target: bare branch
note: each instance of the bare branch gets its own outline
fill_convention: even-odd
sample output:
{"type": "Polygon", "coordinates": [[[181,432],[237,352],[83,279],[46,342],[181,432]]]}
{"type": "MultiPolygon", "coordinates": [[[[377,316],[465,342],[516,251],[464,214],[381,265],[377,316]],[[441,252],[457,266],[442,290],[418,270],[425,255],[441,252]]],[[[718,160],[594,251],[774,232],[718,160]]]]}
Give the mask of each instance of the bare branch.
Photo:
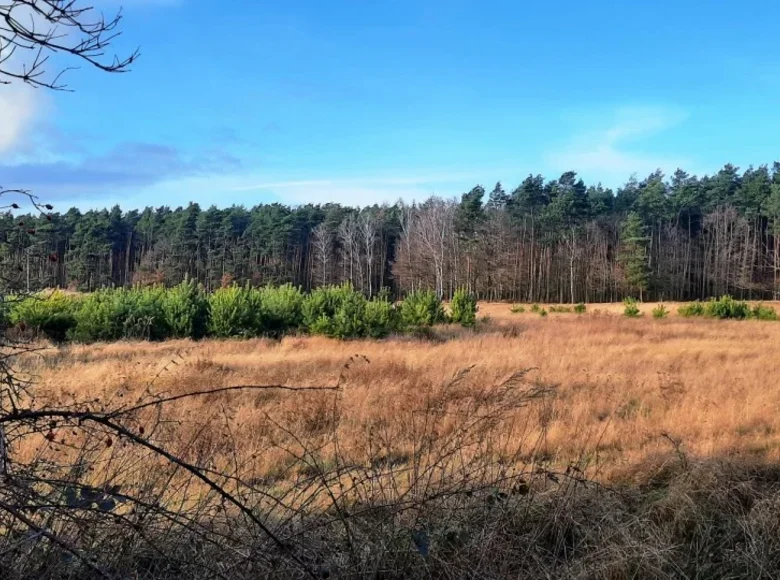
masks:
{"type": "Polygon", "coordinates": [[[77,62],[84,62],[104,72],[120,73],[128,71],[140,54],[137,49],[128,56],[106,55],[110,46],[120,35],[119,26],[123,17],[121,10],[109,20],[91,6],[80,6],[73,0],[0,0],[0,84],[9,84],[13,81],[20,81],[36,87],[42,87],[57,90],[67,90],[67,85],[61,82],[62,74],[75,67],[67,66],[55,74],[47,74],[47,65],[52,55],[61,55],[77,62]]]}
{"type": "Polygon", "coordinates": [[[59,537],[37,524],[14,507],[0,501],[0,508],[10,514],[17,520],[25,525],[29,528],[58,546],[78,559],[93,571],[103,578],[110,578],[110,576],[85,557],[77,550],[69,545],[59,537]]]}
{"type": "MultiPolygon", "coordinates": [[[[63,419],[79,425],[90,422],[100,425],[119,436],[149,450],[184,470],[205,484],[225,501],[239,509],[255,525],[278,547],[281,553],[294,562],[306,573],[313,578],[317,578],[316,573],[298,556],[290,552],[288,544],[281,539],[256,516],[254,512],[235,496],[227,491],[215,481],[206,475],[204,470],[184,460],[140,435],[134,433],[122,425],[114,421],[115,417],[121,414],[127,414],[130,410],[107,414],[88,411],[73,411],[58,409],[44,409],[40,410],[19,410],[0,416],[0,426],[7,423],[17,423],[49,421],[53,419],[63,419]]],[[[247,386],[229,387],[203,392],[190,393],[158,400],[137,406],[132,410],[139,410],[147,407],[185,398],[219,392],[253,389],[257,390],[278,389],[292,391],[313,391],[317,390],[332,391],[340,390],[340,387],[290,387],[275,385],[271,386],[247,386]]]]}

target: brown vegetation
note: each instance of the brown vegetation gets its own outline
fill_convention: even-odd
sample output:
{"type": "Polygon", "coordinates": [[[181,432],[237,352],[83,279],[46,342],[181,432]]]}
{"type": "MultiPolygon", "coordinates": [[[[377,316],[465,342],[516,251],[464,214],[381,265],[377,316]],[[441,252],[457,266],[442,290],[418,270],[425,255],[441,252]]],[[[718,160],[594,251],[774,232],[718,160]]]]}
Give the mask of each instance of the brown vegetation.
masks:
{"type": "MultiPolygon", "coordinates": [[[[87,476],[96,489],[115,482],[138,495],[150,493],[175,516],[208,521],[209,539],[220,529],[234,553],[218,542],[192,554],[182,538],[201,537],[187,526],[172,536],[173,524],[149,526],[149,534],[159,533],[169,571],[150,571],[147,577],[173,577],[183,573],[233,577],[313,575],[356,578],[459,577],[671,578],[772,577],[778,554],[780,426],[775,370],[780,342],[780,325],[772,322],[622,318],[619,306],[589,306],[588,314],[513,314],[507,304],[481,305],[480,315],[490,317],[472,330],[440,328],[425,337],[343,342],[306,337],[271,340],[138,343],[64,347],[26,355],[19,369],[37,379],[39,396],[58,402],[93,400],[92,411],[118,409],[145,400],[235,386],[248,387],[150,406],[123,422],[131,433],[170,450],[188,464],[203,469],[290,544],[295,559],[286,560],[249,521],[190,473],[136,447],[131,437],[122,437],[88,448],[87,437],[57,425],[14,449],[18,461],[58,456],[89,457],[95,470],[87,476]],[[317,392],[252,389],[252,385],[340,387],[317,392]],[[249,557],[246,546],[265,556],[249,557]]],[[[134,544],[111,545],[116,568],[138,568],[118,558],[155,558],[134,544]]]]}
{"type": "MultiPolygon", "coordinates": [[[[560,464],[580,459],[585,454],[602,479],[670,448],[666,434],[680,441],[688,453],[700,457],[755,456],[771,460],[780,459],[780,392],[775,369],[780,356],[780,325],[756,321],[665,320],[627,320],[619,317],[623,305],[594,305],[585,316],[512,314],[507,305],[482,305],[480,315],[491,319],[475,331],[444,329],[434,333],[434,340],[401,338],[387,341],[335,341],[319,338],[287,338],[281,341],[180,341],[82,346],[36,353],[25,362],[22,370],[40,377],[39,390],[57,398],[69,394],[116,400],[117,393],[136,398],[155,375],[154,391],[176,394],[230,385],[334,385],[343,374],[341,443],[347,450],[361,446],[367,425],[381,423],[390,429],[394,445],[401,448],[410,414],[441,391],[458,372],[470,367],[464,390],[497,384],[519,370],[534,369],[527,375],[540,384],[555,388],[545,405],[524,411],[537,436],[543,437],[545,454],[560,464]],[[344,368],[345,363],[355,354],[367,357],[344,368]]],[[[247,454],[254,454],[253,442],[268,412],[278,418],[292,416],[307,433],[321,429],[318,418],[330,394],[230,394],[188,401],[171,409],[176,418],[196,417],[202,420],[229,411],[247,454]]],[[[653,304],[641,305],[648,314],[653,304]]]]}

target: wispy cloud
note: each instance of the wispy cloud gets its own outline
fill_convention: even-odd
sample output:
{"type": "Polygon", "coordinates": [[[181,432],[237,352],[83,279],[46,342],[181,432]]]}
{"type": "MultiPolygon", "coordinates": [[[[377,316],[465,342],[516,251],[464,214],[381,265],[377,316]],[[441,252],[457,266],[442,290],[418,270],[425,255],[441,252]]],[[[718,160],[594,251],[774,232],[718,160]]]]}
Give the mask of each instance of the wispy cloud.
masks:
{"type": "Polygon", "coordinates": [[[103,154],[84,156],[75,161],[63,160],[48,162],[26,162],[6,165],[0,164],[0,172],[3,176],[4,186],[31,189],[37,194],[52,200],[67,198],[77,195],[85,197],[106,195],[131,188],[145,188],[168,180],[200,175],[218,175],[225,172],[238,170],[241,166],[240,161],[225,151],[218,150],[188,153],[165,144],[126,142],[103,154]]]}
{"type": "Polygon", "coordinates": [[[581,132],[572,136],[569,142],[559,149],[548,153],[545,157],[546,164],[554,171],[574,170],[610,185],[621,183],[632,174],[646,174],[660,168],[668,173],[681,166],[690,166],[690,160],[677,156],[649,153],[642,149],[642,142],[677,126],[686,119],[685,113],[678,109],[666,107],[623,107],[612,111],[599,129],[581,132]]]}
{"type": "Polygon", "coordinates": [[[213,204],[223,208],[232,205],[252,206],[261,203],[277,202],[290,205],[337,203],[358,207],[395,202],[400,199],[408,202],[425,200],[432,195],[456,197],[483,179],[491,179],[501,171],[490,169],[475,172],[455,171],[434,171],[424,174],[399,170],[398,175],[379,174],[356,177],[345,176],[310,179],[280,179],[278,174],[244,170],[215,172],[172,177],[148,186],[124,189],[122,193],[112,190],[101,196],[87,196],[76,194],[58,199],[58,206],[76,205],[81,208],[102,208],[118,203],[124,208],[138,208],[150,205],[182,206],[194,201],[205,207],[213,204]]]}
{"type": "Polygon", "coordinates": [[[448,197],[456,195],[468,184],[472,185],[483,175],[494,175],[494,171],[472,171],[468,172],[456,171],[436,171],[424,174],[402,173],[398,175],[370,175],[358,177],[325,178],[296,180],[261,180],[245,177],[239,178],[239,183],[229,187],[228,191],[237,193],[258,192],[265,193],[291,204],[320,203],[337,202],[356,206],[389,203],[402,199],[406,201],[422,200],[434,194],[448,197]]]}

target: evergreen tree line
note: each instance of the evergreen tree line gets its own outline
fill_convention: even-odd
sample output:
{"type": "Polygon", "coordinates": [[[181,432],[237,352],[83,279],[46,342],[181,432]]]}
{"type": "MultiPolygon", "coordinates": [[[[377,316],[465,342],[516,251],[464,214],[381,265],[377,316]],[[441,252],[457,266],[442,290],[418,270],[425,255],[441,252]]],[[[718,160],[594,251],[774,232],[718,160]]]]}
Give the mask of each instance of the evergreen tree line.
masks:
{"type": "Polygon", "coordinates": [[[499,183],[489,192],[479,185],[455,200],[432,197],[423,202],[354,208],[333,204],[288,207],[281,204],[203,209],[195,203],[183,208],[158,207],[123,212],[118,206],[110,210],[24,215],[3,214],[0,229],[5,240],[2,264],[24,277],[30,290],[58,286],[94,292],[98,288],[161,284],[172,286],[186,279],[197,280],[209,292],[233,282],[258,286],[290,283],[305,290],[347,282],[369,298],[387,287],[397,297],[417,289],[432,289],[446,299],[462,286],[480,299],[538,302],[573,302],[615,301],[631,295],[645,300],[688,300],[728,294],[741,298],[780,298],[780,163],[741,171],[729,163],[715,174],[697,178],[679,169],[669,178],[658,171],[641,180],[633,177],[616,191],[597,185],[587,185],[572,171],[551,180],[532,174],[512,190],[499,183]]]}

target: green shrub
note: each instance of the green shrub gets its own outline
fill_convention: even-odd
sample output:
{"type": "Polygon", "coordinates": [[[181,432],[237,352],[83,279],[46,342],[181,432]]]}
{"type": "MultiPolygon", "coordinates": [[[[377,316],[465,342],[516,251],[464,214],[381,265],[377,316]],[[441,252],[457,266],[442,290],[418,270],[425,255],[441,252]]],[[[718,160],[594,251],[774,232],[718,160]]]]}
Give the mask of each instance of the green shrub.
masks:
{"type": "Polygon", "coordinates": [[[624,306],[624,316],[631,318],[636,318],[641,316],[641,312],[639,308],[639,302],[634,298],[627,297],[623,300],[624,306]]]}
{"type": "Polygon", "coordinates": [[[662,304],[660,304],[652,310],[652,314],[653,318],[658,319],[662,319],[667,317],[669,313],[668,309],[662,304]]]}
{"type": "Polygon", "coordinates": [[[704,315],[704,306],[701,302],[697,300],[697,301],[690,303],[682,305],[678,308],[678,314],[683,317],[695,317],[704,315]]]}
{"type": "Polygon", "coordinates": [[[548,314],[547,310],[543,309],[545,308],[541,308],[536,311],[542,317],[546,317],[548,314]]]}
{"type": "Polygon", "coordinates": [[[317,288],[304,298],[301,308],[302,323],[304,327],[314,334],[325,334],[322,330],[323,318],[329,321],[333,319],[337,311],[343,303],[349,300],[351,296],[357,293],[350,284],[345,284],[338,286],[330,286],[317,288]]]}
{"type": "Polygon", "coordinates": [[[10,303],[9,322],[13,324],[23,323],[35,332],[53,341],[58,342],[66,340],[68,333],[76,326],[75,312],[78,306],[77,299],[58,291],[48,294],[40,294],[23,298],[10,303]]]}
{"type": "Polygon", "coordinates": [[[385,326],[381,320],[382,312],[386,313],[391,306],[389,302],[382,300],[376,300],[377,305],[371,307],[372,326],[370,330],[366,318],[368,300],[360,293],[354,290],[350,284],[319,288],[313,291],[303,300],[302,309],[302,317],[305,328],[312,334],[319,334],[341,339],[359,337],[371,333],[380,335],[391,330],[391,326],[385,326]]]}
{"type": "Polygon", "coordinates": [[[465,327],[473,327],[476,323],[476,316],[478,309],[476,297],[463,288],[460,288],[454,294],[450,306],[452,322],[460,324],[465,327]]]}
{"type": "Polygon", "coordinates": [[[517,304],[511,307],[511,312],[516,314],[520,314],[525,312],[525,307],[521,305],[517,304]]]}
{"type": "Polygon", "coordinates": [[[84,297],[73,314],[74,318],[74,324],[67,333],[67,339],[77,342],[89,343],[101,340],[110,341],[119,339],[121,327],[115,327],[112,304],[103,291],[98,290],[84,297]]]}
{"type": "MultiPolygon", "coordinates": [[[[392,303],[389,292],[382,292],[370,301],[349,284],[316,289],[308,295],[290,284],[259,289],[234,285],[222,288],[209,295],[194,280],[187,280],[169,290],[161,286],[127,289],[103,289],[84,296],[72,297],[58,291],[47,297],[28,297],[6,303],[2,313],[3,321],[14,324],[20,323],[53,340],[59,341],[68,339],[85,343],[126,339],[159,340],[170,338],[200,338],[206,335],[222,338],[270,335],[279,336],[301,329],[337,338],[368,337],[380,338],[400,329],[426,327],[448,321],[441,300],[432,292],[413,292],[398,308],[392,303]]],[[[458,291],[452,301],[452,319],[466,326],[476,324],[477,300],[463,291],[458,291]]]]}
{"type": "Polygon", "coordinates": [[[540,313],[540,312],[542,309],[539,304],[535,303],[530,307],[531,312],[536,313],[540,313]]]}
{"type": "Polygon", "coordinates": [[[163,304],[166,293],[166,288],[159,286],[140,289],[125,289],[115,290],[115,299],[121,303],[124,314],[122,338],[127,339],[152,340],[163,340],[171,337],[171,330],[166,321],[163,304]]]}
{"type": "Polygon", "coordinates": [[[287,284],[277,287],[266,287],[260,290],[260,301],[262,308],[263,333],[278,336],[296,330],[302,325],[303,319],[302,311],[304,299],[304,295],[299,288],[295,287],[291,284],[287,284]]]}
{"type": "Polygon", "coordinates": [[[399,323],[399,314],[397,310],[390,301],[378,298],[374,298],[365,305],[364,320],[365,334],[372,338],[382,338],[397,330],[399,323]]]}
{"type": "Polygon", "coordinates": [[[328,335],[331,333],[332,325],[332,318],[323,314],[320,317],[313,320],[307,324],[307,329],[310,334],[317,335],[328,335]]]}
{"type": "Polygon", "coordinates": [[[76,325],[71,329],[69,337],[78,342],[90,343],[91,342],[120,340],[123,336],[124,319],[127,313],[127,304],[114,292],[110,290],[98,290],[86,296],[81,302],[74,314],[76,325]]]}
{"type": "Polygon", "coordinates": [[[374,297],[375,299],[386,302],[390,303],[394,303],[393,295],[392,291],[390,287],[384,286],[374,297]]]}
{"type": "Polygon", "coordinates": [[[578,314],[582,314],[586,312],[587,308],[585,304],[583,303],[579,303],[574,306],[574,312],[578,314]]]}
{"type": "Polygon", "coordinates": [[[408,327],[431,326],[437,324],[446,322],[447,318],[441,301],[435,292],[426,290],[419,290],[413,292],[406,296],[401,305],[401,315],[402,323],[408,327]]]}
{"type": "Polygon", "coordinates": [[[566,306],[550,306],[549,311],[552,313],[571,313],[572,311],[572,307],[566,306]]]}
{"type": "Polygon", "coordinates": [[[310,332],[317,334],[322,334],[314,329],[319,329],[322,324],[322,318],[326,321],[330,319],[335,312],[336,307],[332,295],[334,291],[334,287],[321,287],[313,290],[303,300],[301,312],[303,326],[310,332]]]}
{"type": "Polygon", "coordinates": [[[70,338],[79,342],[109,341],[127,339],[162,340],[170,336],[170,330],[166,322],[162,302],[165,289],[161,287],[153,287],[140,290],[118,289],[107,289],[95,291],[79,301],[79,306],[74,315],[76,323],[69,333],[70,338]]]}
{"type": "Polygon", "coordinates": [[[170,332],[170,336],[174,338],[189,338],[198,339],[203,337],[207,331],[209,320],[209,301],[201,286],[193,280],[187,280],[174,287],[167,290],[162,297],[162,313],[170,332]]]}
{"type": "Polygon", "coordinates": [[[363,295],[354,291],[345,295],[338,306],[330,324],[327,335],[334,338],[345,339],[363,336],[365,332],[365,315],[367,300],[363,295]]]}
{"type": "Polygon", "coordinates": [[[751,311],[750,317],[754,319],[761,320],[774,321],[778,320],[778,316],[774,308],[761,304],[756,304],[751,311]]]}
{"type": "Polygon", "coordinates": [[[684,317],[703,316],[720,319],[731,319],[742,320],[750,318],[765,320],[777,320],[778,316],[773,308],[764,305],[758,304],[751,308],[747,302],[736,300],[728,294],[717,299],[711,299],[705,303],[697,301],[683,305],[678,308],[678,313],[684,317]]]}
{"type": "Polygon", "coordinates": [[[210,335],[218,338],[259,336],[263,331],[261,298],[260,291],[251,288],[234,285],[218,289],[209,296],[209,318],[208,331],[210,335]]]}
{"type": "Polygon", "coordinates": [[[734,300],[731,296],[726,295],[718,299],[710,299],[704,306],[704,315],[707,317],[722,319],[745,319],[750,317],[751,311],[747,302],[734,300]]]}

